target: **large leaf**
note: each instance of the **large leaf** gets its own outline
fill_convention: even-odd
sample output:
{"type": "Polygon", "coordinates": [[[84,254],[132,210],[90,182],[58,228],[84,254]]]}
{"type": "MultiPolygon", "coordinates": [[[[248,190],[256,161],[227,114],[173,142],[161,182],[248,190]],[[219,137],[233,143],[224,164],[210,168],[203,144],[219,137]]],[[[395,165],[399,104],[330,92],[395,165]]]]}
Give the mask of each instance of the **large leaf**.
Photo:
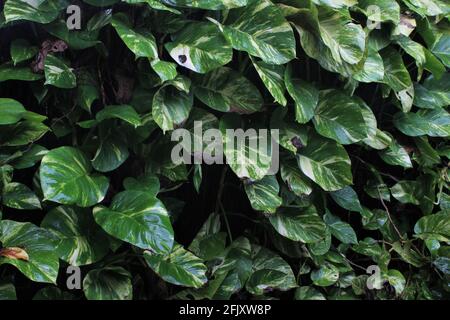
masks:
{"type": "Polygon", "coordinates": [[[164,131],[172,130],[183,123],[188,117],[193,105],[193,95],[183,92],[172,86],[164,86],[158,90],[153,99],[152,113],[154,120],[160,127],[164,131]]]}
{"type": "Polygon", "coordinates": [[[146,57],[151,59],[158,58],[158,52],[156,42],[154,37],[150,33],[142,31],[142,33],[136,32],[130,27],[130,24],[127,18],[124,14],[117,14],[113,16],[111,23],[114,28],[118,34],[130,50],[135,54],[137,58],[142,57],[146,57]]]}
{"type": "Polygon", "coordinates": [[[274,213],[279,206],[281,205],[282,201],[278,194],[279,192],[279,186],[277,180],[275,176],[265,176],[262,180],[254,182],[249,181],[244,183],[245,190],[252,206],[254,210],[260,211],[266,213],[274,213]]]}
{"type": "Polygon", "coordinates": [[[22,223],[9,220],[2,220],[0,223],[0,241],[3,247],[0,251],[0,264],[10,264],[14,266],[32,281],[50,283],[55,283],[58,275],[59,263],[58,258],[55,253],[56,238],[47,230],[37,227],[30,223],[22,223]],[[24,251],[19,256],[14,253],[17,248],[24,251]]]}
{"type": "Polygon", "coordinates": [[[282,65],[276,65],[267,63],[263,61],[258,61],[252,58],[252,62],[255,68],[264,84],[271,94],[277,103],[278,103],[286,107],[287,101],[284,94],[286,89],[285,86],[284,81],[285,67],[282,65]]]}
{"type": "Polygon", "coordinates": [[[25,185],[21,183],[12,182],[7,184],[3,188],[3,192],[2,196],[3,204],[8,207],[18,209],[26,210],[41,209],[41,205],[39,200],[35,193],[31,190],[25,185]]]}
{"type": "Polygon", "coordinates": [[[331,233],[338,239],[343,243],[348,244],[356,244],[358,243],[355,231],[348,223],[342,221],[342,220],[328,212],[324,216],[324,220],[330,229],[331,233]]]}
{"type": "Polygon", "coordinates": [[[252,257],[253,262],[251,271],[252,273],[246,284],[246,289],[251,293],[255,295],[263,295],[265,291],[276,290],[286,291],[296,287],[295,277],[290,266],[280,256],[265,248],[256,245],[252,245],[252,257]]]}
{"type": "Polygon", "coordinates": [[[189,69],[199,73],[206,73],[229,63],[232,58],[232,49],[223,36],[212,23],[192,23],[185,28],[180,34],[177,34],[173,42],[169,42],[165,46],[172,58],[179,64],[189,69]]]}
{"type": "Polygon", "coordinates": [[[76,77],[72,70],[59,58],[52,55],[48,55],[45,60],[45,64],[44,68],[46,81],[45,83],[59,88],[66,89],[70,89],[76,87],[76,77]]]}
{"type": "Polygon", "coordinates": [[[194,78],[194,90],[195,96],[205,104],[213,109],[224,112],[234,112],[246,114],[253,113],[261,109],[263,101],[258,89],[248,80],[236,71],[226,67],[222,67],[211,72],[203,76],[198,76],[194,78]]]}
{"type": "Polygon", "coordinates": [[[401,132],[409,136],[420,136],[427,135],[433,137],[446,137],[450,135],[450,114],[443,109],[434,109],[432,110],[421,110],[415,113],[397,113],[394,117],[394,124],[401,132]]]}
{"type": "Polygon", "coordinates": [[[108,238],[98,225],[95,223],[90,210],[67,206],[60,206],[47,213],[41,224],[42,227],[54,233],[59,240],[56,248],[56,252],[61,259],[74,266],[80,266],[95,263],[104,257],[108,251],[109,247],[108,238]]]}
{"type": "Polygon", "coordinates": [[[444,241],[448,242],[450,238],[450,214],[445,212],[439,213],[422,217],[416,224],[414,228],[414,231],[417,236],[425,240],[429,239],[432,240],[444,241]]]}
{"type": "Polygon", "coordinates": [[[67,7],[68,5],[67,1],[63,0],[8,0],[5,4],[4,11],[5,19],[9,22],[19,20],[26,20],[45,24],[50,22],[56,19],[62,9],[67,7]]]}
{"type": "Polygon", "coordinates": [[[45,199],[59,203],[68,205],[75,204],[81,207],[89,207],[102,201],[106,194],[109,184],[108,179],[105,177],[92,172],[92,165],[84,153],[78,149],[70,147],[62,147],[52,150],[45,155],[42,160],[40,170],[40,179],[41,185],[45,199]]]}
{"type": "Polygon", "coordinates": [[[26,111],[22,104],[14,99],[4,98],[0,98],[0,125],[7,125],[14,124],[21,120],[26,111]]]}
{"type": "Polygon", "coordinates": [[[167,256],[150,253],[152,252],[144,251],[144,257],[146,262],[161,278],[170,283],[181,286],[198,288],[203,286],[207,281],[206,273],[207,269],[202,260],[190,252],[186,250],[180,245],[176,244],[171,252],[167,256]]]}
{"type": "Polygon", "coordinates": [[[321,92],[319,100],[320,101],[315,113],[314,120],[314,124],[317,132],[326,137],[333,139],[342,144],[349,144],[357,142],[367,137],[368,133],[362,110],[363,102],[356,98],[352,99],[340,92],[335,90],[329,90],[321,92]]]}
{"type": "Polygon", "coordinates": [[[109,208],[99,206],[94,208],[94,217],[96,222],[109,234],[119,239],[130,243],[140,248],[150,250],[159,254],[165,254],[170,252],[174,243],[174,234],[168,213],[162,202],[153,195],[143,191],[128,190],[120,193],[115,196],[109,208]]]}
{"type": "Polygon", "coordinates": [[[15,67],[10,63],[5,63],[7,64],[0,65],[0,82],[11,80],[31,81],[35,81],[43,78],[43,74],[33,73],[30,67],[15,67]]]}
{"type": "Polygon", "coordinates": [[[431,76],[424,81],[423,84],[415,84],[415,94],[414,105],[415,105],[421,108],[428,108],[433,109],[443,107],[450,105],[450,93],[448,92],[448,88],[450,85],[450,73],[446,73],[441,79],[431,76]]]}
{"type": "Polygon", "coordinates": [[[132,300],[132,289],[131,274],[122,267],[113,266],[109,266],[99,269],[91,270],[86,276],[83,281],[83,292],[88,300],[132,300]]]}
{"type": "Polygon", "coordinates": [[[306,243],[313,243],[324,240],[325,236],[325,231],[326,225],[317,213],[316,209],[312,206],[303,210],[296,208],[283,208],[277,211],[275,215],[270,216],[269,220],[276,231],[285,237],[294,241],[300,241],[306,243]]]}
{"type": "Polygon", "coordinates": [[[347,153],[343,147],[335,142],[321,137],[311,133],[308,140],[308,144],[305,148],[301,149],[297,157],[298,163],[300,168],[305,175],[322,187],[325,191],[336,191],[352,184],[352,174],[350,169],[351,163],[347,153]]]}
{"type": "Polygon", "coordinates": [[[224,153],[227,163],[239,178],[243,178],[250,179],[250,182],[263,179],[267,174],[271,173],[272,165],[272,141],[270,133],[264,134],[259,133],[254,129],[250,128],[244,131],[241,126],[241,120],[239,116],[235,114],[227,114],[221,118],[220,124],[221,136],[224,142],[224,153]]]}
{"type": "Polygon", "coordinates": [[[251,4],[243,8],[231,10],[226,21],[226,25],[217,23],[220,29],[231,44],[234,49],[247,52],[253,56],[259,57],[265,62],[275,64],[283,64],[293,59],[296,53],[295,39],[293,31],[289,24],[284,18],[280,9],[270,2],[266,0],[255,1],[251,4]]]}

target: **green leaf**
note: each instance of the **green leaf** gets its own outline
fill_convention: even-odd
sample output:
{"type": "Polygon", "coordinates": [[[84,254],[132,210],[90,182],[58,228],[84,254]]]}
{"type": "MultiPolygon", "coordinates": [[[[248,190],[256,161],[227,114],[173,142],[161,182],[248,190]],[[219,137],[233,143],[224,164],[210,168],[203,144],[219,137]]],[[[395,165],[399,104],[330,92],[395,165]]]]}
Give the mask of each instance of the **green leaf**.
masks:
{"type": "Polygon", "coordinates": [[[112,18],[111,24],[115,29],[118,34],[122,40],[131,51],[135,54],[136,58],[142,57],[146,57],[150,59],[158,58],[158,52],[155,38],[148,32],[141,29],[138,33],[131,28],[130,23],[126,15],[122,13],[118,13],[120,14],[115,14],[112,18]]]}
{"type": "Polygon", "coordinates": [[[73,266],[80,266],[94,263],[102,259],[107,253],[109,249],[109,242],[108,238],[101,228],[95,223],[90,210],[67,206],[60,206],[47,213],[40,226],[55,234],[59,241],[56,247],[56,252],[61,259],[73,266]]]}
{"type": "Polygon", "coordinates": [[[337,141],[342,144],[351,144],[362,140],[366,138],[368,134],[366,123],[363,116],[362,109],[363,102],[355,98],[351,98],[336,90],[321,91],[319,100],[319,104],[316,110],[314,118],[314,124],[316,129],[319,134],[337,141]]]}
{"type": "Polygon", "coordinates": [[[19,248],[25,251],[27,258],[23,260],[17,257],[5,255],[5,252],[0,253],[0,264],[10,264],[14,266],[27,277],[32,281],[50,283],[56,284],[56,280],[58,275],[59,263],[58,258],[55,254],[55,248],[56,240],[50,232],[44,229],[37,227],[30,223],[22,223],[9,220],[2,220],[0,223],[0,238],[3,248],[19,248]]]}
{"type": "Polygon", "coordinates": [[[160,0],[123,0],[123,1],[131,4],[140,3],[146,3],[152,8],[158,10],[166,11],[171,12],[177,14],[181,14],[181,12],[173,8],[167,6],[160,2],[160,0]]]}
{"type": "Polygon", "coordinates": [[[343,243],[348,244],[356,244],[358,243],[356,234],[353,228],[348,223],[344,222],[337,217],[328,212],[324,216],[324,220],[330,229],[331,233],[339,240],[343,243]]]}
{"type": "Polygon", "coordinates": [[[352,184],[351,163],[347,153],[342,145],[338,144],[334,141],[323,138],[314,134],[310,134],[310,138],[308,140],[308,144],[305,148],[301,149],[297,158],[299,166],[303,173],[319,185],[326,191],[336,191],[352,184]]]}
{"type": "Polygon", "coordinates": [[[337,267],[332,264],[328,263],[323,265],[318,269],[311,272],[311,279],[315,285],[322,287],[326,287],[330,286],[334,284],[338,281],[339,277],[339,271],[337,267]]]}
{"type": "Polygon", "coordinates": [[[17,300],[15,287],[14,286],[13,284],[5,282],[1,283],[0,281],[0,300],[17,300]]]}
{"type": "Polygon", "coordinates": [[[21,157],[16,160],[15,159],[12,163],[15,169],[24,169],[32,167],[38,162],[41,161],[42,157],[49,152],[48,151],[45,147],[37,144],[34,144],[24,152],[21,157]]]}
{"type": "Polygon", "coordinates": [[[34,57],[38,52],[39,51],[37,47],[31,45],[27,40],[23,39],[16,39],[11,43],[10,52],[13,63],[16,65],[21,62],[26,61],[34,57]]]}
{"type": "Polygon", "coordinates": [[[194,94],[199,100],[211,108],[223,112],[234,112],[246,114],[250,114],[258,111],[261,109],[263,102],[261,95],[255,85],[253,84],[239,73],[227,67],[223,67],[210,72],[203,76],[198,76],[194,77],[194,94]]]}
{"type": "Polygon", "coordinates": [[[77,82],[78,82],[77,91],[77,102],[79,106],[90,113],[92,105],[95,100],[100,99],[100,95],[97,80],[93,76],[91,72],[83,70],[83,71],[79,72],[77,82]]]}
{"type": "Polygon", "coordinates": [[[384,161],[389,164],[401,166],[405,168],[412,168],[413,166],[409,155],[403,146],[402,146],[397,142],[394,140],[390,146],[389,147],[389,148],[379,153],[379,154],[383,161],[384,161]]]}
{"type": "Polygon", "coordinates": [[[420,110],[415,113],[397,113],[394,117],[394,124],[400,131],[406,135],[416,137],[426,135],[433,137],[446,137],[450,135],[450,114],[443,109],[435,109],[431,110],[425,109],[427,110],[420,110]]]}
{"type": "Polygon", "coordinates": [[[188,119],[188,118],[193,106],[193,95],[183,92],[172,86],[164,86],[158,90],[154,96],[153,100],[152,113],[154,121],[156,122],[163,131],[169,131],[174,129],[188,119]]]}
{"type": "Polygon", "coordinates": [[[288,186],[291,191],[295,194],[300,197],[304,195],[308,195],[312,193],[313,190],[309,179],[305,176],[303,174],[300,170],[295,160],[288,160],[290,161],[282,162],[280,172],[283,180],[288,186]]]}
{"type": "Polygon", "coordinates": [[[167,256],[155,254],[148,251],[144,251],[144,258],[147,263],[161,278],[170,283],[181,286],[199,288],[203,286],[208,281],[206,274],[207,269],[202,260],[190,252],[186,250],[180,245],[176,244],[171,252],[167,256]]]}
{"type": "Polygon", "coordinates": [[[356,212],[360,212],[363,210],[361,205],[357,194],[352,187],[348,186],[344,188],[330,193],[330,195],[337,204],[343,208],[350,211],[356,212]]]}
{"type": "Polygon", "coordinates": [[[288,239],[295,241],[300,241],[306,243],[314,243],[319,241],[323,241],[326,235],[326,225],[317,213],[316,208],[312,206],[303,210],[296,208],[283,208],[278,210],[277,213],[269,217],[270,222],[277,232],[288,239]]]}
{"type": "Polygon", "coordinates": [[[84,153],[76,148],[68,147],[62,147],[49,151],[42,159],[40,170],[40,179],[41,185],[45,199],[59,203],[68,205],[75,204],[81,207],[88,207],[97,204],[103,200],[109,187],[109,183],[107,178],[92,172],[92,167],[90,162],[84,153]]]}
{"type": "Polygon", "coordinates": [[[62,300],[75,300],[75,296],[69,292],[65,292],[54,286],[51,286],[40,289],[33,297],[33,300],[42,301],[57,300],[61,301],[62,300]]]}
{"type": "Polygon", "coordinates": [[[83,50],[95,46],[101,42],[97,40],[99,34],[99,30],[86,29],[80,30],[73,30],[69,29],[65,20],[57,20],[49,24],[44,27],[47,32],[56,37],[62,40],[67,44],[69,48],[76,50],[83,50]]]}
{"type": "Polygon", "coordinates": [[[3,190],[2,199],[5,206],[16,209],[27,210],[32,210],[41,209],[41,205],[39,200],[35,193],[31,190],[25,185],[21,183],[12,182],[4,185],[3,190]]]}
{"type": "Polygon", "coordinates": [[[145,191],[155,196],[159,193],[160,189],[160,185],[159,180],[156,176],[152,175],[144,175],[144,176],[137,178],[139,179],[132,178],[130,177],[125,179],[123,182],[124,187],[126,190],[145,191]]]}
{"type": "Polygon", "coordinates": [[[153,195],[143,191],[128,190],[119,193],[114,197],[109,208],[101,206],[95,207],[93,212],[95,220],[107,233],[119,239],[130,243],[142,249],[150,250],[159,254],[166,254],[170,252],[173,246],[174,240],[174,234],[168,213],[162,202],[153,195]]]}
{"type": "Polygon", "coordinates": [[[75,75],[72,70],[66,65],[64,61],[57,57],[53,55],[49,54],[45,59],[45,63],[44,68],[46,81],[45,84],[52,85],[58,88],[64,89],[68,89],[75,88],[77,79],[75,75]]]}
{"type": "Polygon", "coordinates": [[[402,203],[406,204],[409,203],[417,205],[419,205],[420,201],[417,197],[418,183],[415,181],[400,181],[390,189],[393,197],[402,203]]]}
{"type": "Polygon", "coordinates": [[[41,122],[46,118],[39,115],[29,112],[24,115],[24,120],[17,123],[13,125],[0,126],[0,146],[7,146],[11,147],[20,146],[26,145],[40,139],[49,129],[49,128],[41,122]]]}
{"type": "Polygon", "coordinates": [[[120,133],[114,130],[109,130],[101,136],[99,146],[93,159],[92,160],[92,165],[95,170],[102,172],[108,172],[113,171],[119,167],[127,160],[129,156],[128,147],[120,133]]]}
{"type": "Polygon", "coordinates": [[[307,82],[303,80],[299,79],[292,79],[291,69],[292,68],[288,67],[285,74],[285,81],[287,89],[290,95],[295,101],[295,113],[296,121],[301,124],[309,122],[315,115],[315,111],[318,105],[319,99],[319,92],[314,86],[307,82]]]}
{"type": "Polygon", "coordinates": [[[262,180],[254,182],[250,181],[244,182],[245,191],[254,210],[260,211],[266,213],[274,213],[278,207],[282,205],[282,200],[279,196],[279,185],[277,180],[275,176],[265,176],[262,180]]]}
{"type": "Polygon", "coordinates": [[[30,67],[15,67],[10,63],[5,63],[7,64],[0,65],[0,82],[11,80],[31,81],[35,81],[43,78],[45,76],[41,75],[43,74],[33,73],[30,67]]]}
{"type": "Polygon", "coordinates": [[[397,96],[402,102],[402,110],[406,112],[410,111],[412,106],[412,102],[414,98],[413,90],[413,86],[411,78],[409,73],[405,66],[404,66],[402,57],[399,52],[394,49],[390,47],[381,51],[381,55],[383,59],[385,70],[385,74],[384,83],[385,83],[394,90],[397,96]]]}
{"type": "Polygon", "coordinates": [[[131,274],[122,267],[114,266],[108,266],[100,269],[91,270],[86,276],[83,281],[83,292],[88,300],[132,300],[132,289],[131,274]]]}
{"type": "Polygon", "coordinates": [[[422,84],[415,83],[415,95],[414,104],[420,108],[433,109],[444,107],[450,105],[450,92],[447,90],[450,85],[450,73],[446,73],[441,79],[439,79],[433,76],[428,77],[422,84]]]}
{"type": "Polygon", "coordinates": [[[263,0],[252,3],[244,8],[233,9],[229,12],[225,26],[215,21],[234,49],[247,52],[251,55],[261,58],[264,62],[272,64],[283,64],[288,62],[296,56],[295,39],[293,31],[289,24],[285,19],[280,9],[269,1],[263,0]]]}
{"type": "Polygon", "coordinates": [[[114,118],[120,119],[130,124],[136,128],[142,124],[139,114],[135,110],[132,106],[128,105],[110,105],[112,106],[107,106],[96,114],[96,120],[99,122],[109,119],[116,119],[114,118]]]}
{"type": "Polygon", "coordinates": [[[254,66],[259,76],[270,93],[277,103],[278,103],[286,107],[287,103],[287,99],[285,98],[285,94],[286,88],[284,82],[285,67],[282,65],[277,65],[265,63],[264,61],[256,61],[256,59],[251,58],[254,66]]]}
{"type": "Polygon", "coordinates": [[[326,300],[325,296],[319,291],[313,287],[307,286],[302,286],[297,289],[295,293],[295,300],[326,300]]]}
{"type": "Polygon", "coordinates": [[[263,295],[266,290],[274,290],[286,291],[291,289],[297,287],[295,277],[289,264],[279,256],[271,251],[262,247],[256,245],[252,245],[252,259],[253,261],[251,271],[251,275],[246,284],[246,289],[251,293],[255,295],[263,295]]]}
{"type": "Polygon", "coordinates": [[[217,10],[235,8],[245,6],[251,1],[247,0],[163,0],[161,1],[169,5],[174,5],[182,7],[197,8],[212,10],[217,10]]]}
{"type": "Polygon", "coordinates": [[[392,269],[388,271],[387,275],[387,279],[390,285],[392,285],[395,289],[396,294],[399,295],[404,291],[406,283],[406,280],[400,271],[392,269]]]}
{"type": "Polygon", "coordinates": [[[180,33],[176,35],[174,41],[166,44],[165,47],[173,59],[180,65],[199,73],[206,73],[229,63],[232,59],[232,49],[218,29],[212,23],[191,23],[184,28],[180,33]]]}
{"type": "Polygon", "coordinates": [[[26,112],[26,110],[23,105],[19,102],[13,99],[5,98],[0,98],[0,125],[7,125],[14,124],[21,120],[23,116],[26,112]]]}
{"type": "Polygon", "coordinates": [[[272,138],[269,133],[265,134],[259,134],[256,130],[251,128],[247,130],[242,129],[241,122],[241,118],[236,114],[227,114],[221,118],[219,125],[222,137],[217,137],[224,139],[224,153],[227,163],[238,177],[255,181],[259,181],[269,174],[272,166],[272,138]]]}
{"type": "Polygon", "coordinates": [[[341,14],[340,12],[326,8],[320,8],[318,15],[318,30],[325,45],[330,49],[333,59],[338,63],[346,62],[353,65],[358,63],[363,59],[365,48],[366,35],[361,26],[353,23],[348,17],[341,14]]]}
{"type": "Polygon", "coordinates": [[[387,0],[358,0],[358,7],[363,9],[368,19],[374,22],[381,22],[390,21],[396,24],[400,24],[400,8],[399,4],[395,1],[387,0]]]}
{"type": "Polygon", "coordinates": [[[442,212],[435,214],[425,216],[418,220],[414,228],[416,236],[424,240],[435,240],[448,242],[450,238],[450,214],[446,212],[442,212]]]}
{"type": "Polygon", "coordinates": [[[63,0],[39,0],[35,1],[31,0],[8,0],[5,4],[4,9],[4,13],[6,21],[9,22],[19,20],[26,20],[40,23],[45,24],[51,22],[57,18],[61,10],[62,10],[68,6],[67,1],[63,0]]]}

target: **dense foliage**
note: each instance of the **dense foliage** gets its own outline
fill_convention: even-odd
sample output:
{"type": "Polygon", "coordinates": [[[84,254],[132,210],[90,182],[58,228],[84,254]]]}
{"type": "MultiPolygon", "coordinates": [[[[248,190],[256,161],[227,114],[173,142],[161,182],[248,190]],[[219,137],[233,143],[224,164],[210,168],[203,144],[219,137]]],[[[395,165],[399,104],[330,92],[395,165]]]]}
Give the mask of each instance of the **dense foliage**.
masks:
{"type": "MultiPolygon", "coordinates": [[[[444,299],[449,297],[450,229],[450,197],[448,185],[450,114],[446,111],[450,103],[450,4],[444,0],[85,0],[5,0],[0,8],[0,299],[255,299],[444,299]],[[195,139],[195,121],[201,121],[205,129],[254,128],[279,129],[280,172],[269,174],[268,167],[259,161],[225,165],[175,164],[171,159],[173,129],[186,128],[195,139]],[[81,29],[69,30],[70,23],[76,26],[77,10],[65,11],[71,3],[81,10],[81,29]],[[77,282],[77,270],[81,270],[81,288],[70,290],[77,282]]],[[[226,156],[247,157],[247,147],[224,151],[226,156]]]]}

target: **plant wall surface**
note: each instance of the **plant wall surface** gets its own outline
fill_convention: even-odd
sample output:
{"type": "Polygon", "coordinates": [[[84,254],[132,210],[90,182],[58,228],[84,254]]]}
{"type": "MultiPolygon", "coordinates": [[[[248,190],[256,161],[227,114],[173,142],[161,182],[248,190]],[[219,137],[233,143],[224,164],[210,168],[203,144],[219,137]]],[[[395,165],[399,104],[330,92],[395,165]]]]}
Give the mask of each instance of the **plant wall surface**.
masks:
{"type": "Polygon", "coordinates": [[[450,127],[450,3],[443,0],[82,0],[8,0],[0,2],[0,299],[144,300],[149,299],[280,299],[293,300],[378,299],[448,299],[450,284],[450,195],[449,191],[450,127]],[[264,150],[235,144],[223,134],[223,163],[202,161],[173,162],[175,148],[198,160],[207,130],[226,132],[230,130],[267,129],[274,143],[264,150]],[[177,131],[198,142],[193,149],[173,137],[177,131]],[[276,170],[269,170],[267,159],[278,160],[276,170]],[[253,151],[261,157],[256,161],[247,158],[253,151]]]}

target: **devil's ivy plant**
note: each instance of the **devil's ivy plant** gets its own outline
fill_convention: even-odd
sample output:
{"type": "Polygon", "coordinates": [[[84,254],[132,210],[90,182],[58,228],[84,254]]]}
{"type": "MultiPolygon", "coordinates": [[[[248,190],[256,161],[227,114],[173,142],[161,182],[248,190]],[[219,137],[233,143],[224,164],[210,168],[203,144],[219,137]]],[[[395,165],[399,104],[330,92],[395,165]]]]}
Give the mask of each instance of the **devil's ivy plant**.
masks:
{"type": "MultiPolygon", "coordinates": [[[[0,299],[270,299],[448,299],[450,275],[450,194],[449,190],[450,130],[450,6],[447,0],[97,0],[5,0],[0,5],[0,299]],[[174,163],[170,157],[176,145],[171,133],[182,128],[194,140],[209,129],[252,129],[278,129],[273,147],[259,151],[260,160],[219,165],[174,163]],[[279,171],[271,172],[267,159],[279,158],[279,171]],[[65,8],[75,4],[80,10],[69,16],[65,8]],[[78,290],[66,284],[80,284],[78,290]]],[[[254,146],[231,147],[232,141],[224,134],[224,157],[246,159],[254,146]]],[[[187,149],[198,160],[198,148],[187,149]]]]}

